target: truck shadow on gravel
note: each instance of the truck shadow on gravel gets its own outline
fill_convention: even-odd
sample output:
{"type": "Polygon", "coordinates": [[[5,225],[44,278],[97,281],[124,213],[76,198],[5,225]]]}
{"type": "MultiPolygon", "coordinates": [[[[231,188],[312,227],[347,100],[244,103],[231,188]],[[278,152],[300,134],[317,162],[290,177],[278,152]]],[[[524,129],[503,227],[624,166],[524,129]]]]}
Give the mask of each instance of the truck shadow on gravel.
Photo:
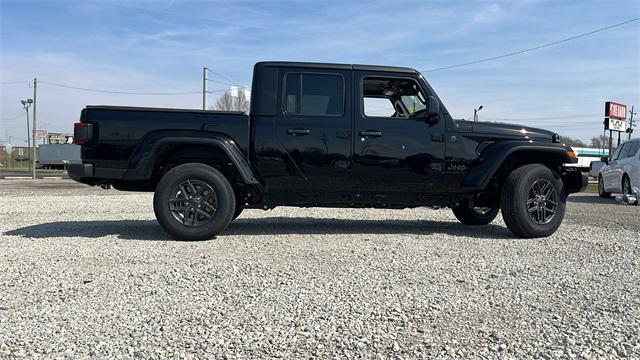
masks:
{"type": "Polygon", "coordinates": [[[598,197],[597,195],[571,195],[567,197],[567,203],[590,204],[613,204],[613,205],[617,204],[614,198],[609,198],[607,199],[598,197]]]}
{"type": "MultiPolygon", "coordinates": [[[[512,234],[505,228],[497,225],[477,226],[466,226],[456,222],[450,222],[423,220],[357,220],[322,218],[282,217],[268,217],[266,218],[240,218],[231,223],[219,236],[223,237],[229,235],[293,235],[315,234],[319,235],[330,234],[409,234],[420,235],[445,234],[490,239],[500,239],[513,238],[512,234]]],[[[155,220],[117,220],[113,221],[79,221],[55,222],[33,225],[7,231],[3,235],[18,236],[29,238],[75,237],[94,238],[99,238],[113,235],[126,240],[174,240],[166,234],[155,220]]]]}

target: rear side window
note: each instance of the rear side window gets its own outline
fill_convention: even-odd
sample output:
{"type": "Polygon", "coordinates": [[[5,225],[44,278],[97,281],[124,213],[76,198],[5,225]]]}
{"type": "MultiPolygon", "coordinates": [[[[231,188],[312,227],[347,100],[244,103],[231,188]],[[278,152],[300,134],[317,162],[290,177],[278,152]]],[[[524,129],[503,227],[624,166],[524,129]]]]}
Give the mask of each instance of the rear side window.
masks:
{"type": "Polygon", "coordinates": [[[285,93],[284,106],[286,114],[296,115],[342,116],[344,112],[344,84],[343,79],[340,75],[324,74],[288,73],[285,78],[285,93]]]}

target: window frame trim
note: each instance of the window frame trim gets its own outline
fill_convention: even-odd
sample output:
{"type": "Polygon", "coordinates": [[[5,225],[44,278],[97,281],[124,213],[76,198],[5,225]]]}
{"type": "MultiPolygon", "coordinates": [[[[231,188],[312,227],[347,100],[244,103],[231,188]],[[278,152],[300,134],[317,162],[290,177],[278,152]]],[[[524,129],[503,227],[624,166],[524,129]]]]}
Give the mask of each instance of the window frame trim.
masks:
{"type": "Polygon", "coordinates": [[[344,75],[340,73],[328,72],[316,72],[294,71],[286,71],[282,79],[281,110],[283,115],[287,116],[298,117],[302,116],[311,117],[335,117],[337,118],[344,117],[346,113],[346,83],[344,75]],[[339,114],[314,114],[292,113],[288,113],[286,106],[287,77],[291,74],[300,74],[300,93],[301,97],[300,102],[300,108],[302,111],[303,105],[302,100],[304,92],[303,83],[304,85],[304,74],[317,75],[322,75],[335,76],[340,78],[342,83],[342,112],[339,114]]]}

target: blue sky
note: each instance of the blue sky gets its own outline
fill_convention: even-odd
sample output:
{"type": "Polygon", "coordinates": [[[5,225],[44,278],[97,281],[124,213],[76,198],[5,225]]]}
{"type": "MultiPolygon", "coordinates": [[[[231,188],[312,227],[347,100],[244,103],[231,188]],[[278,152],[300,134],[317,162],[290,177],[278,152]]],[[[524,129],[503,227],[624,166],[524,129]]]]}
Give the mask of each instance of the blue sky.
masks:
{"type": "MultiPolygon", "coordinates": [[[[253,63],[264,60],[286,60],[397,65],[426,70],[498,55],[557,40],[640,16],[640,1],[548,1],[526,0],[500,1],[75,1],[23,1],[0,0],[0,138],[4,139],[6,129],[17,146],[26,138],[25,117],[10,120],[23,113],[18,100],[32,96],[27,82],[36,75],[39,80],[81,87],[131,92],[187,92],[200,90],[202,66],[206,66],[241,84],[250,84],[253,63]]],[[[584,139],[600,134],[604,101],[611,100],[640,106],[640,20],[630,24],[569,42],[520,55],[485,63],[424,74],[456,117],[470,118],[474,107],[482,104],[481,120],[509,119],[513,122],[552,129],[564,135],[584,139]]],[[[48,131],[70,131],[84,105],[105,104],[197,108],[201,106],[201,95],[145,96],[94,93],[62,88],[42,83],[38,90],[38,121],[48,131]]],[[[229,85],[211,82],[210,90],[226,89],[229,85]]]]}

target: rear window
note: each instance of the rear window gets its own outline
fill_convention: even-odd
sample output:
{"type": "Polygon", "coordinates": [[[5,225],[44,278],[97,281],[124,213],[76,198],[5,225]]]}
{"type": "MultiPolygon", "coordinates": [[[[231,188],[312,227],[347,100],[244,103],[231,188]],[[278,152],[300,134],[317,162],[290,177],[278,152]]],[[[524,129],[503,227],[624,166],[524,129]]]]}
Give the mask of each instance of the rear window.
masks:
{"type": "Polygon", "coordinates": [[[285,93],[284,106],[286,114],[296,115],[341,116],[344,112],[344,86],[343,79],[340,75],[326,74],[288,73],[285,78],[285,93]]]}

